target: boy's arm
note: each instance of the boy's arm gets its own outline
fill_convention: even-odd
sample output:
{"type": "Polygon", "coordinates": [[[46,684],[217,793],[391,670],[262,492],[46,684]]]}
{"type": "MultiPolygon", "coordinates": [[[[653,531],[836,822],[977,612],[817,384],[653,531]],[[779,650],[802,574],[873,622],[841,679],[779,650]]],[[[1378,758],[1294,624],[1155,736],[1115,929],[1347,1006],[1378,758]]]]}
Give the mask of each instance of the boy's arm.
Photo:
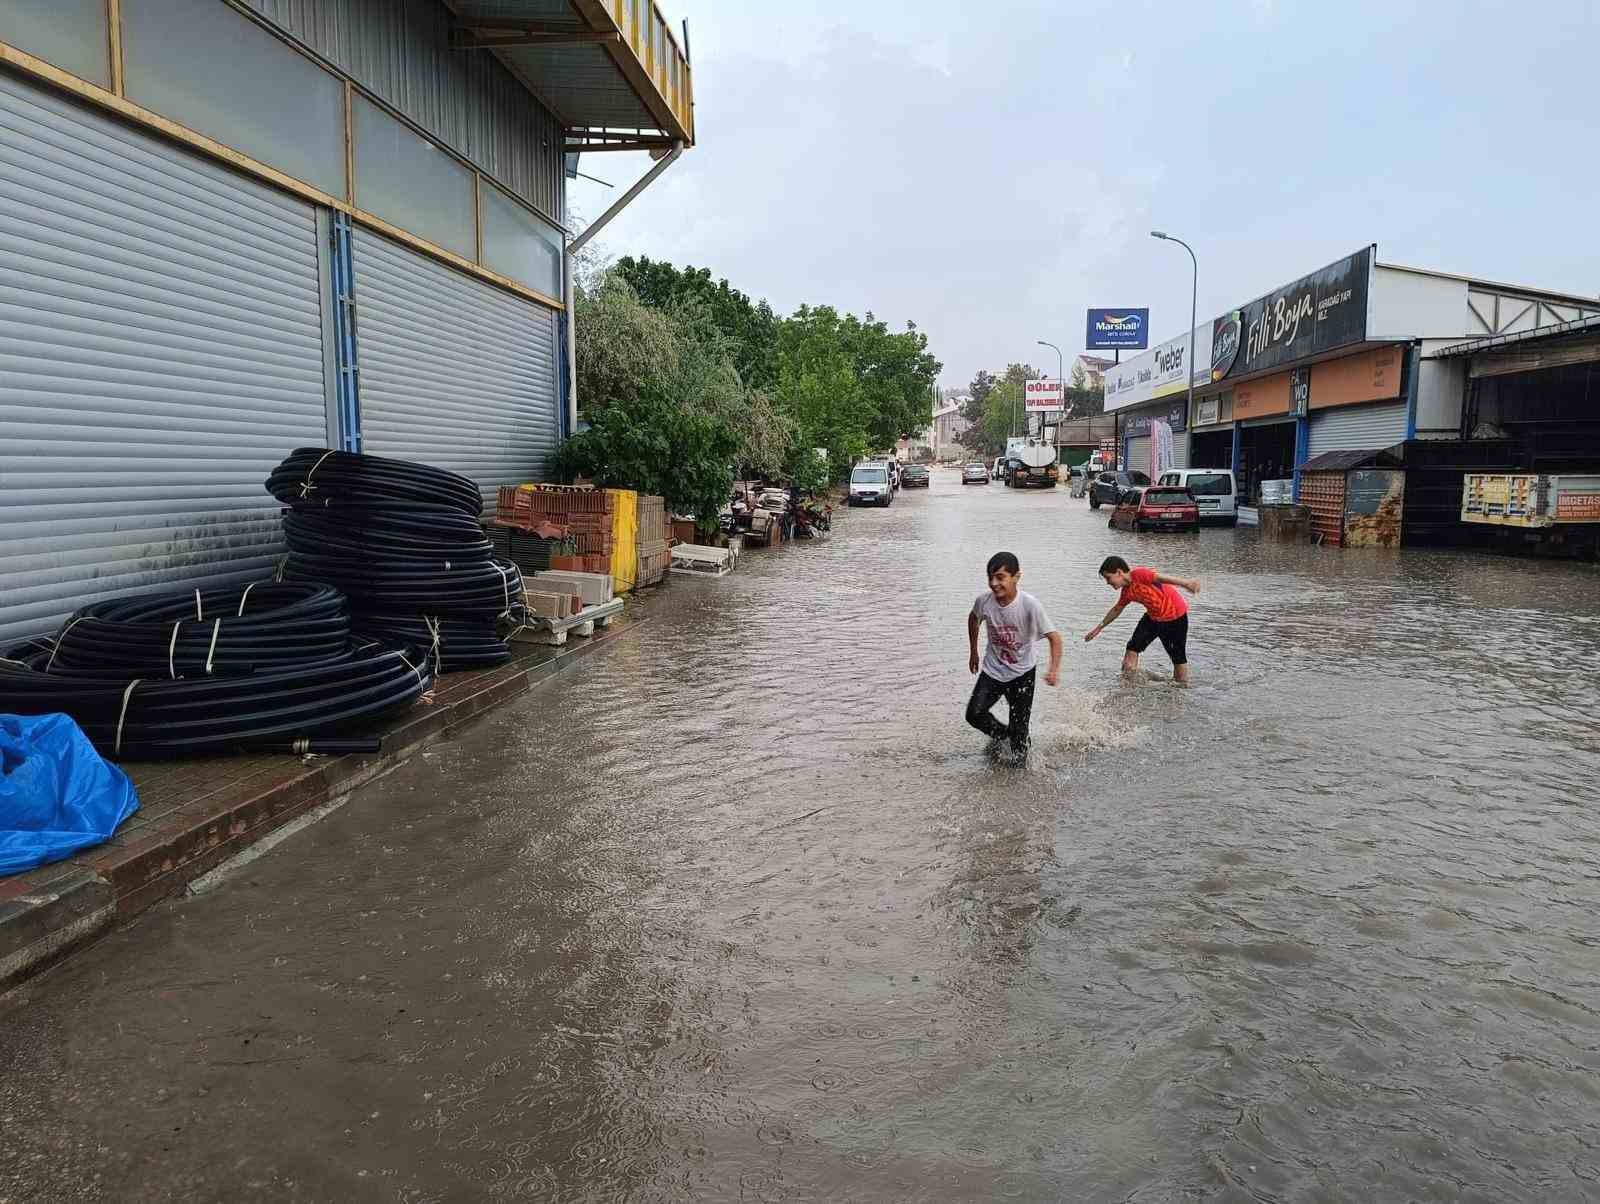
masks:
{"type": "Polygon", "coordinates": [[[978,643],[978,636],[980,621],[976,615],[969,613],[967,620],[967,625],[969,640],[969,673],[978,673],[979,662],[978,643]]]}
{"type": "Polygon", "coordinates": [[[1193,595],[1197,595],[1200,590],[1200,582],[1196,579],[1186,579],[1173,576],[1158,574],[1154,576],[1154,581],[1157,586],[1171,584],[1188,591],[1193,595]]]}
{"type": "Polygon", "coordinates": [[[1119,600],[1107,613],[1100,623],[1095,626],[1084,638],[1086,642],[1092,640],[1119,617],[1126,605],[1123,601],[1119,600]]]}
{"type": "Polygon", "coordinates": [[[1053,630],[1046,635],[1050,648],[1050,663],[1045,678],[1046,684],[1053,687],[1058,684],[1063,651],[1063,642],[1060,633],[1053,630]]]}

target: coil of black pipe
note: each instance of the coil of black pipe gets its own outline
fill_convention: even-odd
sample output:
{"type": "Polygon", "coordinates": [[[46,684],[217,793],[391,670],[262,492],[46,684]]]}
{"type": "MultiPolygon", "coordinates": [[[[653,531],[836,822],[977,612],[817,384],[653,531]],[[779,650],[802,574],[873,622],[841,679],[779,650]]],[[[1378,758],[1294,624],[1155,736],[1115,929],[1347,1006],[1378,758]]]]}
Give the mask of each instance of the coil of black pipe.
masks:
{"type": "Polygon", "coordinates": [[[350,633],[350,613],[344,597],[332,586],[315,583],[282,583],[267,581],[235,589],[178,592],[113,598],[83,606],[63,624],[41,666],[53,674],[108,679],[163,676],[173,678],[212,675],[239,675],[290,664],[321,663],[344,654],[350,633]]]}
{"type": "Polygon", "coordinates": [[[464,476],[424,464],[319,448],[300,448],[291,453],[271,473],[266,483],[267,491],[285,504],[309,506],[351,503],[370,506],[385,503],[415,504],[446,507],[473,517],[482,512],[482,496],[476,484],[464,476]]]}
{"type": "Polygon", "coordinates": [[[64,712],[72,717],[105,756],[137,759],[236,751],[317,751],[318,742],[412,703],[432,685],[436,669],[423,648],[386,648],[373,640],[351,639],[338,657],[320,664],[297,664],[241,676],[182,679],[83,677],[41,672],[12,660],[0,661],[0,711],[22,715],[64,712]]]}
{"type": "Polygon", "coordinates": [[[494,554],[494,547],[476,520],[449,508],[431,507],[399,511],[363,506],[332,509],[288,509],[282,518],[285,537],[290,550],[318,556],[330,550],[367,560],[378,560],[390,557],[448,559],[454,562],[487,562],[494,554]]]}
{"type": "Polygon", "coordinates": [[[521,610],[523,587],[521,573],[514,564],[491,561],[482,564],[446,565],[444,561],[420,563],[393,560],[362,563],[337,556],[314,556],[291,553],[282,568],[285,581],[328,583],[348,595],[358,620],[366,613],[448,614],[459,618],[475,612],[488,619],[521,610]]]}
{"type": "Polygon", "coordinates": [[[498,636],[494,619],[440,617],[436,616],[363,614],[356,622],[359,635],[388,644],[415,646],[424,650],[424,654],[437,659],[437,670],[442,673],[498,667],[509,662],[513,656],[507,642],[498,636]]]}

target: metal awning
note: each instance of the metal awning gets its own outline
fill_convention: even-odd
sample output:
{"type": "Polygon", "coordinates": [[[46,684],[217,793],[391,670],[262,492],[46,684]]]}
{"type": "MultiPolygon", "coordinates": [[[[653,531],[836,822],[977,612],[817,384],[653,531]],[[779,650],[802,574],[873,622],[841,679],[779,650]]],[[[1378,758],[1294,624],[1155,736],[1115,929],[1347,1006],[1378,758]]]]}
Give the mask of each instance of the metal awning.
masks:
{"type": "Polygon", "coordinates": [[[688,58],[652,0],[444,0],[458,18],[451,42],[454,53],[493,53],[565,126],[568,152],[607,150],[653,150],[694,143],[692,76],[688,58]]]}
{"type": "Polygon", "coordinates": [[[1514,333],[1489,336],[1449,346],[1429,353],[1428,358],[1442,358],[1476,354],[1501,349],[1517,344],[1591,332],[1600,333],[1600,314],[1514,333]]]}
{"type": "Polygon", "coordinates": [[[1374,467],[1400,467],[1404,465],[1402,444],[1386,449],[1356,450],[1336,450],[1320,454],[1300,466],[1300,472],[1333,471],[1347,471],[1352,469],[1374,467]]]}

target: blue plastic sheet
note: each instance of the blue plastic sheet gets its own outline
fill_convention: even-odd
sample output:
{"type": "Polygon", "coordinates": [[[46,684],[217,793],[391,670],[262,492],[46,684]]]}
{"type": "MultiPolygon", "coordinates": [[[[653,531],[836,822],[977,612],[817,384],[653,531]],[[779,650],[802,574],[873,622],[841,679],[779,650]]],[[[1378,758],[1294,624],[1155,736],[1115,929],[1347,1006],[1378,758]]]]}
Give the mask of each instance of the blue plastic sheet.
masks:
{"type": "Polygon", "coordinates": [[[0,715],[0,875],[14,873],[68,857],[79,850],[108,840],[121,822],[138,809],[137,793],[122,770],[104,760],[72,718],[60,713],[37,716],[0,715]]]}

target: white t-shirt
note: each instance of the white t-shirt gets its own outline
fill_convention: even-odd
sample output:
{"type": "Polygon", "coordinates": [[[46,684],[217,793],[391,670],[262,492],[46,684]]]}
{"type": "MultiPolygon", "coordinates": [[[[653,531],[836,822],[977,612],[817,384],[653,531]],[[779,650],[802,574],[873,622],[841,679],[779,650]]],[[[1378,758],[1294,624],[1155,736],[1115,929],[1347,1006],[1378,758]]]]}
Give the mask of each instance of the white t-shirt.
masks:
{"type": "Polygon", "coordinates": [[[988,641],[981,667],[983,672],[996,681],[1010,681],[1025,674],[1036,666],[1035,644],[1056,629],[1039,601],[1030,594],[1020,590],[1009,605],[1001,606],[989,590],[976,597],[971,615],[988,625],[988,641]]]}

